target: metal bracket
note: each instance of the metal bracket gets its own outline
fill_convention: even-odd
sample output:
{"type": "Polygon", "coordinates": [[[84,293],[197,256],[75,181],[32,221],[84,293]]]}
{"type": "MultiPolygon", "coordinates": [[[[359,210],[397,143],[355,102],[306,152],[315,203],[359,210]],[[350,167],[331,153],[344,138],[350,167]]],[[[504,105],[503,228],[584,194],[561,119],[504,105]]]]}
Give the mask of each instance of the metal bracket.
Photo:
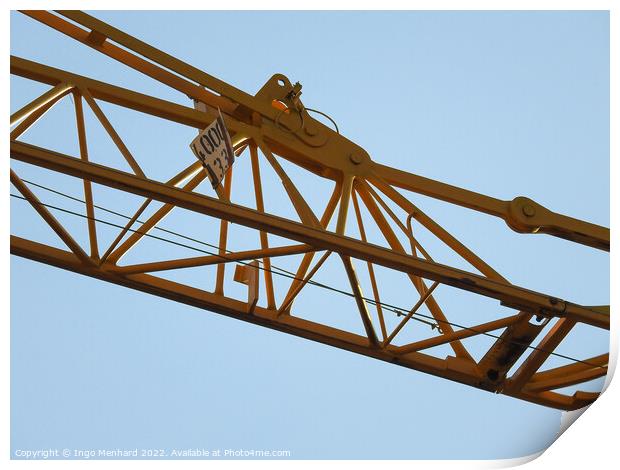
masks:
{"type": "Polygon", "coordinates": [[[246,265],[237,264],[235,270],[234,277],[234,281],[244,284],[248,286],[248,313],[253,314],[258,301],[259,293],[259,264],[256,260],[246,265]]]}

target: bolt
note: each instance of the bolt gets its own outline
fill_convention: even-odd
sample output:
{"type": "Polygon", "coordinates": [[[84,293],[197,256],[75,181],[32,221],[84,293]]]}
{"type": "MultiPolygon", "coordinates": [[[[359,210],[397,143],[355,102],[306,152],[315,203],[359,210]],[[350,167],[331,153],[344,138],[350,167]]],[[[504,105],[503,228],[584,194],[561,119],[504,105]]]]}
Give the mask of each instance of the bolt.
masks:
{"type": "Polygon", "coordinates": [[[314,136],[317,135],[317,130],[315,126],[311,124],[307,124],[304,129],[306,134],[310,136],[314,136]]]}
{"type": "Polygon", "coordinates": [[[356,165],[360,164],[362,162],[362,158],[357,154],[351,154],[349,158],[350,158],[350,161],[356,165]]]}
{"type": "Polygon", "coordinates": [[[527,217],[531,217],[535,215],[536,212],[534,207],[532,205],[528,204],[527,204],[523,206],[522,210],[523,214],[527,216],[527,217]]]}

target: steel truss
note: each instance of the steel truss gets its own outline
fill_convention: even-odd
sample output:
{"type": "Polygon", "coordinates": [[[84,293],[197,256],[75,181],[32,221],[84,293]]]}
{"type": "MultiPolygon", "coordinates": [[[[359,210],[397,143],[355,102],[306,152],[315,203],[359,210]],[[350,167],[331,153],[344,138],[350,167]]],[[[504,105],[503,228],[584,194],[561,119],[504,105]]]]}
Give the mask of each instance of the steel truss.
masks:
{"type": "Polygon", "coordinates": [[[609,330],[609,309],[583,306],[513,285],[399,192],[404,189],[501,218],[516,232],[548,234],[609,251],[609,229],[555,213],[524,197],[504,201],[374,163],[366,151],[309,115],[299,98],[300,87],[281,74],[274,75],[253,97],[82,12],[26,11],[26,15],[195,99],[196,106],[188,107],[21,58],[11,57],[11,73],[53,87],[11,116],[10,151],[12,159],[82,179],[90,246],[84,249],[12,169],[10,182],[66,244],[69,251],[11,235],[11,253],[50,265],[389,362],[482,389],[547,406],[568,410],[585,406],[597,399],[598,393],[576,392],[570,396],[555,390],[606,376],[608,353],[540,372],[542,365],[577,324],[609,330]],[[97,103],[110,103],[196,129],[204,129],[221,109],[237,153],[250,153],[256,209],[231,203],[232,170],[214,198],[194,191],[207,176],[197,161],[163,183],[149,178],[97,103]],[[220,219],[219,252],[213,255],[122,265],[119,260],[137,244],[175,207],[220,219]],[[360,335],[295,316],[294,301],[330,255],[340,257],[366,335],[360,335]],[[70,95],[74,98],[80,156],[66,155],[20,141],[19,137],[60,100],[70,95]],[[515,311],[511,315],[456,330],[435,299],[434,290],[442,284],[494,299],[515,311]],[[92,190],[92,182],[142,197],[146,200],[105,251],[100,249],[92,190]],[[374,274],[376,265],[406,274],[419,297],[391,332],[386,324],[381,299],[381,287],[374,274]],[[89,161],[83,106],[85,101],[124,157],[132,173],[89,161]],[[333,192],[322,215],[316,215],[280,164],[279,157],[334,183],[333,192]],[[279,177],[301,223],[267,213],[258,159],[263,158],[279,177]],[[413,234],[413,222],[427,229],[481,274],[476,274],[434,262],[413,234]],[[212,292],[155,276],[157,272],[209,265],[218,266],[212,292]],[[273,281],[272,258],[302,254],[303,258],[285,294],[277,291],[273,281]],[[435,328],[427,338],[398,344],[397,335],[412,324],[423,304],[430,310],[435,328]],[[233,223],[256,230],[260,248],[232,253],[227,248],[229,224],[233,223]],[[461,340],[499,331],[494,343],[480,361],[476,361],[461,340]],[[248,302],[226,296],[225,270],[228,263],[237,263],[234,280],[248,285],[248,302]],[[365,263],[372,286],[372,299],[363,296],[354,261],[365,263]],[[375,223],[388,246],[383,247],[367,242],[365,224],[375,223]],[[347,215],[354,212],[360,238],[346,236],[347,215]],[[448,344],[453,353],[441,358],[421,351],[448,344]],[[164,204],[142,224],[136,222],[154,200],[164,204]],[[290,245],[270,247],[269,234],[287,238],[290,245]],[[535,346],[533,341],[550,321],[553,325],[535,346]],[[267,298],[258,303],[261,277],[267,298]],[[394,205],[407,214],[406,221],[393,212],[394,205]],[[337,217],[335,232],[327,229],[333,216],[337,217]],[[410,247],[402,246],[399,231],[410,241],[410,247]],[[521,365],[511,374],[512,366],[525,357],[521,365]],[[372,216],[364,221],[362,207],[372,216]]]}

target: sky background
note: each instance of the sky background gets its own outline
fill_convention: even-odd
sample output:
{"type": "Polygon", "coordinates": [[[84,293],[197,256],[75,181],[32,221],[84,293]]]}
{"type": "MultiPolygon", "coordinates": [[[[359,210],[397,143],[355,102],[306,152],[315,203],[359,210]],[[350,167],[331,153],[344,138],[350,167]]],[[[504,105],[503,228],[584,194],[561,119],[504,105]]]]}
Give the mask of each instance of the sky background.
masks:
{"type": "MultiPolygon", "coordinates": [[[[381,458],[474,459],[518,457],[540,451],[555,439],[561,412],[468,387],[22,259],[11,257],[11,448],[137,448],[286,449],[296,458],[381,458]]],[[[507,200],[523,194],[555,211],[609,227],[609,18],[606,12],[298,12],[93,12],[95,16],[252,94],[277,71],[303,83],[303,103],[332,115],[344,136],[364,147],[375,161],[507,200]]],[[[410,194],[412,200],[513,283],[587,305],[609,304],[609,255],[553,237],[516,235],[500,220],[410,194]]],[[[185,97],[17,13],[11,13],[11,53],[190,106],[185,97]]],[[[188,146],[196,131],[100,104],[149,176],[165,179],[193,161],[188,146]]],[[[70,98],[66,98],[22,138],[26,141],[77,156],[77,145],[70,98]]],[[[299,315],[339,327],[362,330],[353,303],[308,287],[296,303],[299,315]]],[[[493,302],[441,286],[436,297],[452,321],[468,325],[490,320],[507,311],[493,302]]],[[[23,201],[11,201],[11,232],[63,247],[23,201]]],[[[583,359],[607,351],[607,334],[585,327],[561,344],[557,351],[583,359]]],[[[213,219],[175,211],[160,225],[213,242],[218,239],[213,219]]],[[[20,176],[81,197],[80,181],[11,162],[20,176]]],[[[90,115],[86,116],[91,159],[123,165],[111,142],[90,115]]],[[[329,197],[331,186],[290,166],[285,167],[317,212],[329,197]]],[[[153,240],[144,240],[123,262],[197,255],[153,240]]],[[[407,307],[416,302],[402,277],[382,272],[387,301],[407,307]]],[[[276,178],[270,175],[263,159],[268,210],[294,218],[276,178]]],[[[11,77],[11,112],[45,91],[46,86],[11,77]]],[[[95,201],[129,214],[142,200],[95,186],[95,201]]],[[[248,159],[242,156],[235,165],[233,201],[252,204],[247,188],[248,159]]],[[[202,286],[212,283],[214,269],[201,268],[162,276],[202,286]]],[[[436,259],[463,269],[467,266],[421,230],[420,237],[436,259]]],[[[330,260],[316,279],[346,289],[346,280],[336,260],[330,260]]],[[[241,228],[231,229],[231,250],[257,246],[241,228]]],[[[41,200],[83,212],[82,206],[37,190],[41,200]]],[[[74,217],[57,215],[85,241],[85,222],[74,217]]],[[[98,234],[104,247],[117,233],[101,226],[98,234]]],[[[479,354],[492,342],[464,343],[479,354]]],[[[230,295],[242,297],[244,290],[231,285],[230,295]]],[[[545,367],[567,363],[551,357],[545,367]]],[[[294,260],[282,260],[277,266],[294,267],[294,260]]],[[[198,189],[212,196],[208,183],[198,189]]],[[[356,235],[354,223],[347,234],[356,235]]]]}

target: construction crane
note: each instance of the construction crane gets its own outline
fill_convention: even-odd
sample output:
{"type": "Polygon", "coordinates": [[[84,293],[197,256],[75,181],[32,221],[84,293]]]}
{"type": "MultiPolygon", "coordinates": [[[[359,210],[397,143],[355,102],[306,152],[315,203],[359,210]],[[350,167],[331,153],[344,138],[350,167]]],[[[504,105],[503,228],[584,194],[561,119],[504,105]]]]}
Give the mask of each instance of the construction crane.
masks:
{"type": "Polygon", "coordinates": [[[610,229],[553,212],[525,196],[506,201],[376,163],[364,149],[341,134],[336,124],[325,125],[301,100],[301,85],[275,73],[254,96],[244,92],[108,24],[80,11],[23,11],[25,15],[191,98],[186,106],[12,55],[11,73],[52,87],[11,115],[10,158],[82,180],[89,246],[84,248],[53,213],[56,208],[38,199],[30,184],[11,169],[11,183],[19,194],[13,195],[27,201],[65,244],[69,250],[11,235],[11,254],[147,293],[482,389],[557,409],[574,410],[591,404],[600,394],[581,390],[569,395],[558,389],[582,384],[606,376],[609,354],[572,359],[569,364],[540,371],[542,366],[577,325],[609,330],[609,306],[585,306],[511,283],[412,202],[403,190],[503,219],[510,229],[520,233],[557,237],[608,252],[610,229]],[[163,182],[148,175],[113,126],[98,103],[105,102],[200,131],[222,114],[236,156],[250,156],[234,165],[251,165],[252,180],[240,183],[253,190],[255,208],[231,202],[233,165],[212,197],[195,190],[208,176],[198,160],[163,182]],[[123,265],[120,260],[142,240],[152,235],[159,222],[176,208],[219,219],[219,244],[199,256],[123,265]],[[67,95],[74,98],[80,156],[72,156],[24,142],[19,137],[67,95]],[[356,317],[363,335],[297,316],[294,302],[308,284],[334,290],[355,300],[356,309],[346,314],[356,317]],[[141,207],[127,218],[111,245],[102,250],[97,235],[98,220],[92,188],[93,183],[145,198],[141,207]],[[504,308],[493,321],[465,326],[452,320],[436,299],[435,291],[440,284],[496,301],[504,308]],[[83,103],[89,107],[118,148],[131,172],[89,161],[83,103]],[[314,212],[283,166],[283,160],[307,171],[308,176],[333,183],[333,190],[322,213],[314,212]],[[271,214],[259,171],[261,158],[277,174],[299,220],[291,220],[271,214]],[[405,275],[411,287],[412,307],[403,310],[385,301],[376,271],[381,268],[405,275]],[[437,263],[416,237],[421,226],[469,264],[477,273],[437,263]],[[213,289],[199,288],[158,276],[163,272],[201,266],[216,266],[213,289]],[[350,290],[344,292],[312,279],[330,256],[342,264],[350,290]],[[255,231],[256,249],[230,251],[228,231],[232,223],[255,231]],[[462,340],[493,337],[493,345],[476,361],[462,340]],[[235,263],[234,280],[247,286],[247,299],[231,295],[226,270],[229,263],[235,263]],[[294,272],[277,268],[277,259],[304,255],[294,272]],[[354,260],[366,269],[372,295],[364,294],[354,260]],[[384,237],[381,245],[369,242],[370,225],[384,237]],[[441,346],[450,347],[450,353],[439,356],[427,350],[441,346]],[[158,202],[162,205],[143,221],[147,209],[158,202]],[[421,338],[402,340],[414,327],[421,338]],[[270,242],[270,236],[287,240],[281,247],[270,242]],[[273,279],[278,275],[289,279],[286,288],[273,279]],[[349,219],[357,224],[356,235],[347,229],[349,219]]]}

